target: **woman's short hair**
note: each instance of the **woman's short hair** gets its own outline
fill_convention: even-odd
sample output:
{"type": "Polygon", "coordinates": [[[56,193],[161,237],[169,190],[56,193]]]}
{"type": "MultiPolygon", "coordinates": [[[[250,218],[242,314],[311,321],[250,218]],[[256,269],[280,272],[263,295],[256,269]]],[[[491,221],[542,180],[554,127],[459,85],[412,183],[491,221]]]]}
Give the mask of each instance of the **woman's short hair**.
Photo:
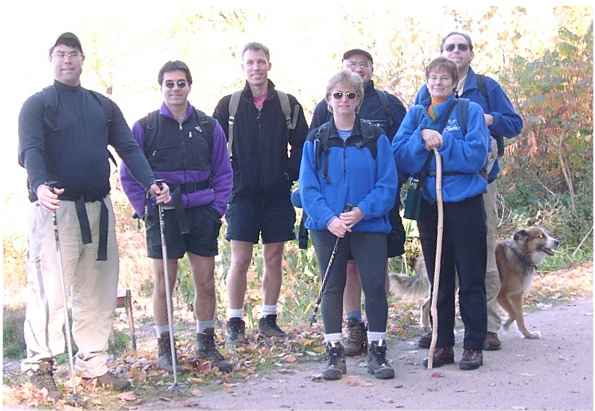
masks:
{"type": "Polygon", "coordinates": [[[443,52],[445,43],[448,38],[454,35],[459,35],[463,37],[467,43],[471,52],[473,52],[473,46],[472,41],[469,35],[465,33],[453,31],[449,33],[442,39],[440,48],[440,52],[443,52]]]}
{"type": "Polygon", "coordinates": [[[457,84],[459,79],[458,76],[458,71],[455,63],[448,59],[444,57],[439,57],[430,62],[430,63],[426,68],[426,80],[430,79],[429,78],[430,72],[434,71],[439,70],[445,71],[453,80],[453,84],[457,84]]]}
{"type": "Polygon", "coordinates": [[[330,78],[327,84],[326,91],[326,100],[328,101],[331,95],[332,90],[339,84],[342,83],[352,87],[355,92],[359,98],[359,103],[356,109],[358,112],[363,102],[364,90],[363,82],[362,78],[358,75],[348,70],[342,70],[330,78]]]}

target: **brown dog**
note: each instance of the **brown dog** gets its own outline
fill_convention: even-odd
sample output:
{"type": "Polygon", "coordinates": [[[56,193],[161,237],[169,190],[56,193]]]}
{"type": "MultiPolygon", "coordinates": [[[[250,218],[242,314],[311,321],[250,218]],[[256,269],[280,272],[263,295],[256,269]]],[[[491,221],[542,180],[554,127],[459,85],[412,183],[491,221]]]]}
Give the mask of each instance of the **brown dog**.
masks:
{"type": "Polygon", "coordinates": [[[525,338],[533,339],[540,338],[540,332],[531,333],[527,330],[523,315],[523,298],[529,289],[538,264],[540,264],[547,255],[553,255],[554,251],[560,244],[559,240],[553,237],[548,231],[541,227],[533,227],[517,231],[512,238],[498,243],[495,252],[496,261],[501,281],[501,287],[498,297],[498,302],[509,315],[509,319],[504,323],[503,328],[507,330],[515,320],[519,330],[525,338]]]}

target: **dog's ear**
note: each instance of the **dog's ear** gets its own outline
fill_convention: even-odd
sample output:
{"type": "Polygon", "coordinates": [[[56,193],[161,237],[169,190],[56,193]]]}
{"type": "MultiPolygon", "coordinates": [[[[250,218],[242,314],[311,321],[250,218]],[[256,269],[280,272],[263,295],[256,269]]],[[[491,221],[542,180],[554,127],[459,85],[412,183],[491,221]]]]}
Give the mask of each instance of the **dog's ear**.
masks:
{"type": "Polygon", "coordinates": [[[518,241],[525,240],[528,238],[529,234],[525,229],[521,229],[516,232],[515,233],[513,237],[514,241],[518,241]]]}

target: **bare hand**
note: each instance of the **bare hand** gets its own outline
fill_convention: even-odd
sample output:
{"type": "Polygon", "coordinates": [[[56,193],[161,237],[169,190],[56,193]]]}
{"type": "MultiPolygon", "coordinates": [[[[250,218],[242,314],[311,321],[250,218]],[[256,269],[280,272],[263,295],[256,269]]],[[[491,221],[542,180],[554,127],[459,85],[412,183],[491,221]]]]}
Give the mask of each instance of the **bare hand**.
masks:
{"type": "Polygon", "coordinates": [[[162,183],[161,187],[157,184],[152,184],[150,187],[150,191],[152,195],[153,195],[155,199],[157,204],[164,203],[168,203],[171,199],[169,188],[166,183],[162,183]]]}
{"type": "Polygon", "coordinates": [[[339,217],[339,219],[345,223],[350,229],[360,221],[364,216],[364,215],[360,208],[356,207],[350,211],[341,213],[339,217]]]}
{"type": "Polygon", "coordinates": [[[484,120],[487,127],[493,125],[494,121],[494,117],[492,115],[488,114],[484,114],[484,120]]]}
{"type": "Polygon", "coordinates": [[[54,211],[58,209],[60,206],[59,194],[60,195],[64,193],[64,188],[59,189],[55,188],[51,189],[48,185],[42,184],[37,187],[36,193],[39,203],[43,206],[49,210],[54,211]]]}
{"type": "Polygon", "coordinates": [[[327,226],[327,229],[334,235],[339,238],[343,238],[350,229],[340,218],[334,217],[331,221],[327,226]]]}
{"type": "Polygon", "coordinates": [[[438,149],[442,146],[443,142],[442,135],[438,132],[434,130],[430,129],[423,129],[421,132],[422,138],[425,144],[425,148],[429,151],[435,148],[438,149]]]}

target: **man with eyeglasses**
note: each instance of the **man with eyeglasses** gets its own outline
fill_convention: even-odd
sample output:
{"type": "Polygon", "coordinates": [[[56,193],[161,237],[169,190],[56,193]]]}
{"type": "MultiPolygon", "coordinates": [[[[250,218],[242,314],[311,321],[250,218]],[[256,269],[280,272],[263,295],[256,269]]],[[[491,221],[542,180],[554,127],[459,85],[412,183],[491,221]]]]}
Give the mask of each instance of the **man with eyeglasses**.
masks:
{"type": "Polygon", "coordinates": [[[258,327],[260,335],[267,337],[285,337],[285,333],[277,324],[277,307],[282,281],[282,264],[284,243],[295,238],[294,232],[295,212],[290,202],[290,187],[298,177],[302,149],[308,129],[301,105],[292,95],[279,91],[268,77],[271,66],[269,49],[261,43],[250,42],[241,51],[241,66],[247,81],[243,89],[221,99],[215,108],[214,115],[222,125],[227,135],[234,174],[233,193],[226,216],[228,227],[226,238],[231,241],[231,263],[228,278],[228,304],[227,343],[231,347],[245,340],[245,323],[243,319],[243,308],[247,285],[247,272],[251,263],[253,247],[262,235],[264,267],[262,282],[263,299],[258,327]]]}
{"type": "Polygon", "coordinates": [[[103,95],[81,87],[80,78],[85,57],[79,39],[72,33],[62,33],[50,49],[49,57],[54,69],[54,84],[32,96],[24,103],[19,116],[19,141],[18,162],[27,169],[29,198],[32,203],[28,241],[27,272],[28,278],[26,319],[24,327],[27,355],[21,367],[33,385],[40,389],[46,389],[49,397],[55,400],[62,396],[54,381],[54,357],[64,352],[65,342],[63,331],[65,320],[64,292],[71,289],[72,333],[78,350],[75,361],[76,371],[85,379],[96,379],[98,385],[124,391],[129,385],[127,379],[112,373],[107,366],[108,355],[107,351],[117,293],[118,273],[118,253],[115,234],[115,218],[110,198],[110,173],[108,145],[112,146],[130,169],[142,190],[144,196],[153,195],[159,204],[170,200],[168,185],[159,187],[147,162],[134,140],[119,107],[103,95]],[[56,238],[54,228],[59,234],[56,238]]]}
{"type": "MultiPolygon", "coordinates": [[[[457,32],[452,32],[443,37],[440,50],[443,56],[454,62],[457,67],[459,80],[455,90],[459,97],[466,98],[481,105],[484,111],[484,119],[492,137],[490,153],[486,167],[488,185],[488,189],[483,198],[486,216],[487,232],[487,259],[485,281],[488,319],[487,336],[484,345],[485,350],[501,350],[501,343],[497,334],[501,324],[500,310],[497,299],[501,284],[495,260],[496,233],[497,227],[496,200],[497,195],[495,182],[500,169],[498,160],[504,153],[503,137],[511,138],[521,134],[523,123],[521,117],[517,114],[511,102],[499,83],[492,78],[475,73],[470,65],[474,57],[473,45],[469,34],[457,32]]],[[[425,84],[417,94],[415,104],[421,104],[426,106],[430,104],[430,96],[425,84]]],[[[420,338],[419,343],[420,348],[429,348],[431,340],[431,332],[420,338]]]]}
{"type": "MultiPolygon", "coordinates": [[[[388,137],[392,140],[406,113],[406,109],[401,101],[393,95],[385,91],[376,89],[372,78],[374,70],[373,59],[370,53],[361,49],[352,49],[345,52],[342,59],[343,67],[359,75],[364,80],[364,97],[358,116],[362,119],[377,125],[383,129],[388,137]]],[[[344,342],[345,355],[354,356],[367,352],[367,345],[366,326],[362,320],[361,307],[361,296],[362,292],[359,272],[354,262],[350,261],[347,266],[346,279],[343,301],[347,324],[347,337],[344,342]]],[[[387,254],[388,258],[401,255],[404,251],[405,234],[398,209],[400,200],[396,200],[395,207],[390,213],[389,217],[392,225],[392,230],[387,239],[387,254]]],[[[327,107],[327,102],[323,98],[315,108],[310,128],[313,129],[330,120],[331,114],[327,107]]]]}
{"type": "MultiPolygon", "coordinates": [[[[232,365],[226,361],[216,347],[214,330],[215,322],[216,298],[214,274],[214,257],[218,252],[218,237],[222,216],[225,212],[232,188],[232,172],[223,129],[216,120],[191,105],[188,100],[192,85],[192,76],[187,64],[177,60],[166,62],[157,74],[163,101],[160,109],[149,114],[134,124],[132,131],[137,142],[144,152],[156,176],[166,181],[173,193],[173,202],[165,206],[164,227],[168,257],[167,261],[171,296],[175,287],[179,260],[187,253],[192,271],[195,292],[194,305],[198,351],[198,357],[210,361],[223,372],[232,371],[232,365]]],[[[154,283],[153,297],[154,325],[158,348],[158,366],[172,372],[173,364],[167,313],[167,305],[159,219],[156,207],[146,208],[142,188],[130,174],[126,167],[121,167],[122,185],[137,215],[145,218],[148,256],[153,261],[154,283]]]]}

